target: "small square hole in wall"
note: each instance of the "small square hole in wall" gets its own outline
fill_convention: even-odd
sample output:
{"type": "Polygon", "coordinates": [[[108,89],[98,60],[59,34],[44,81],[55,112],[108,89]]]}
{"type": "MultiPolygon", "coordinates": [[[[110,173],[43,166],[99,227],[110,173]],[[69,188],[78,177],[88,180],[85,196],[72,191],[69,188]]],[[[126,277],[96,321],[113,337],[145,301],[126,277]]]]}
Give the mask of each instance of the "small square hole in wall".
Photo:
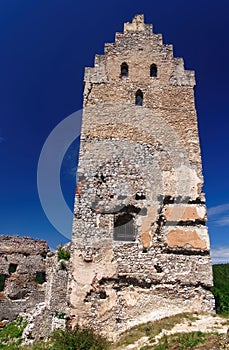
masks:
{"type": "Polygon", "coordinates": [[[10,263],[9,268],[8,270],[9,274],[15,273],[17,269],[17,266],[19,265],[12,263],[10,263]]]}
{"type": "Polygon", "coordinates": [[[44,284],[42,283],[46,282],[46,276],[45,272],[36,272],[36,275],[35,282],[39,284],[44,284]]]}

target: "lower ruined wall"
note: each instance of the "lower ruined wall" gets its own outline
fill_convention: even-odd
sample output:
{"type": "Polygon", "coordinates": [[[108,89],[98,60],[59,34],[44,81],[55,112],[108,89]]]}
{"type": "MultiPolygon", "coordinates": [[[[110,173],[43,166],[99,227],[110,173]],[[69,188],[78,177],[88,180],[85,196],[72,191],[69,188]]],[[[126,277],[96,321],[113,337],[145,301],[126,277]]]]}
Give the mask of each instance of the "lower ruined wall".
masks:
{"type": "Polygon", "coordinates": [[[73,325],[77,323],[94,328],[98,332],[115,340],[121,332],[135,325],[184,312],[200,311],[213,312],[214,308],[214,299],[210,289],[212,281],[207,277],[211,274],[210,257],[205,256],[170,254],[161,254],[157,257],[152,253],[144,254],[137,244],[125,243],[121,245],[116,243],[112,248],[108,244],[104,247],[94,247],[94,254],[93,261],[88,261],[80,251],[75,250],[72,261],[71,293],[70,297],[72,307],[71,314],[73,325]]]}
{"type": "Polygon", "coordinates": [[[29,322],[23,334],[23,344],[30,344],[35,340],[46,339],[55,328],[65,328],[68,320],[73,327],[77,323],[94,328],[98,332],[112,339],[117,338],[121,332],[135,325],[183,312],[198,311],[212,312],[214,308],[214,300],[210,290],[211,282],[211,268],[209,254],[192,254],[186,255],[173,251],[156,253],[153,248],[145,252],[141,243],[126,243],[109,240],[99,240],[92,250],[78,247],[73,243],[67,245],[63,248],[71,251],[71,262],[58,260],[57,252],[49,252],[47,242],[14,236],[0,236],[0,275],[4,277],[5,281],[0,294],[0,321],[12,321],[20,314],[29,322]]]}
{"type": "MultiPolygon", "coordinates": [[[[108,214],[104,220],[100,214],[95,226],[90,225],[90,232],[87,227],[75,236],[72,244],[71,275],[69,279],[69,296],[72,307],[71,311],[72,325],[79,324],[91,327],[98,332],[115,340],[121,332],[135,325],[184,312],[214,312],[214,298],[210,290],[213,283],[209,239],[205,225],[206,217],[205,203],[185,203],[181,200],[180,204],[169,202],[165,199],[158,213],[149,207],[141,212],[136,221],[135,241],[120,241],[114,240],[114,228],[112,215],[108,214]],[[86,234],[91,234],[91,241],[87,240],[86,234]]],[[[77,217],[74,222],[73,229],[79,228],[82,220],[77,217]]]]}
{"type": "MultiPolygon", "coordinates": [[[[46,339],[54,329],[60,327],[64,329],[68,312],[67,301],[68,261],[58,261],[57,252],[50,252],[47,243],[42,240],[38,240],[25,237],[0,235],[0,285],[1,289],[0,294],[0,321],[10,322],[16,319],[18,315],[22,316],[28,321],[28,325],[25,330],[23,336],[24,343],[27,344],[39,339],[46,339]]],[[[63,249],[69,249],[68,245],[63,249]]]]}
{"type": "Polygon", "coordinates": [[[32,239],[27,237],[23,238],[18,236],[0,236],[0,277],[1,281],[0,290],[0,321],[5,320],[11,321],[15,319],[19,313],[31,311],[36,304],[44,301],[45,295],[46,268],[45,261],[48,251],[48,246],[45,241],[32,239]]]}
{"type": "MultiPolygon", "coordinates": [[[[43,301],[35,306],[32,313],[29,313],[26,317],[28,321],[28,325],[23,334],[23,340],[24,344],[32,343],[34,340],[45,339],[57,328],[65,329],[66,322],[69,312],[67,302],[67,289],[69,266],[68,261],[58,261],[57,252],[50,252],[47,257],[46,262],[46,271],[47,281],[45,285],[45,297],[43,301]]],[[[67,249],[70,249],[67,244],[67,249]]]]}

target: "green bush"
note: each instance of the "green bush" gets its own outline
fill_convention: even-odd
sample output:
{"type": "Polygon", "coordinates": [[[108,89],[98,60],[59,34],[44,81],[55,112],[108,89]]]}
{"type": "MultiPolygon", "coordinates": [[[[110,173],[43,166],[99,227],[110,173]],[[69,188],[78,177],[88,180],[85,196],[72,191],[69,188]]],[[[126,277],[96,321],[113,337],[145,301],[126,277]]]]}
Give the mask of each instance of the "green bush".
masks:
{"type": "Polygon", "coordinates": [[[88,329],[84,329],[77,326],[74,330],[62,330],[58,329],[53,332],[48,342],[41,341],[36,343],[21,347],[3,348],[2,349],[0,345],[0,349],[13,350],[19,349],[22,350],[110,350],[110,345],[105,339],[100,336],[95,334],[92,330],[88,329]]]}
{"type": "Polygon", "coordinates": [[[229,264],[216,264],[218,265],[213,265],[213,273],[214,287],[211,289],[213,294],[214,294],[216,307],[216,312],[220,314],[223,314],[228,315],[229,313],[229,264]]]}
{"type": "Polygon", "coordinates": [[[77,327],[73,330],[62,330],[58,329],[53,332],[50,339],[47,343],[39,342],[29,346],[30,347],[23,347],[23,349],[34,350],[109,350],[109,345],[107,341],[99,335],[95,335],[93,331],[77,327]]]}
{"type": "Polygon", "coordinates": [[[60,245],[58,248],[57,252],[58,260],[58,261],[63,260],[67,260],[67,262],[70,258],[70,251],[63,249],[64,248],[60,245]]]}
{"type": "Polygon", "coordinates": [[[68,330],[64,331],[62,330],[58,330],[54,331],[51,337],[50,344],[50,350],[75,350],[77,349],[82,350],[108,350],[108,343],[105,339],[98,335],[96,335],[89,329],[82,329],[77,327],[73,330],[68,330]]]}
{"type": "Polygon", "coordinates": [[[60,269],[62,270],[66,270],[67,268],[66,269],[66,264],[62,259],[60,262],[60,269]]]}

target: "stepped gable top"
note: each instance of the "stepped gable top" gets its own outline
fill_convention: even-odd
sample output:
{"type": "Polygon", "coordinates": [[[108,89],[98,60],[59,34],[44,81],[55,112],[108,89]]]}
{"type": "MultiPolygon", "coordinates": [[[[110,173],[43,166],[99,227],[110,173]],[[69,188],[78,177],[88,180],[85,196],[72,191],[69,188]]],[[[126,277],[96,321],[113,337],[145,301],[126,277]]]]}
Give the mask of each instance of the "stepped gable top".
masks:
{"type": "Polygon", "coordinates": [[[145,24],[144,21],[144,15],[142,14],[138,14],[133,18],[132,23],[126,22],[128,23],[124,23],[124,33],[134,31],[144,31],[152,34],[153,30],[153,28],[152,24],[145,24]]]}
{"type": "Polygon", "coordinates": [[[105,43],[104,50],[104,54],[95,54],[94,67],[85,67],[84,81],[94,83],[107,83],[114,80],[113,79],[110,74],[110,70],[112,65],[117,58],[132,57],[133,53],[135,52],[138,58],[140,54],[149,59],[156,59],[158,63],[165,64],[171,63],[171,72],[168,73],[167,81],[169,81],[169,84],[175,86],[187,86],[194,87],[196,83],[195,80],[195,72],[192,70],[185,70],[183,58],[178,57],[174,57],[173,50],[173,45],[169,44],[164,44],[162,34],[157,34],[153,33],[153,24],[145,24],[143,14],[138,14],[133,19],[131,23],[124,23],[124,32],[116,32],[115,37],[115,42],[111,43],[105,43]]]}

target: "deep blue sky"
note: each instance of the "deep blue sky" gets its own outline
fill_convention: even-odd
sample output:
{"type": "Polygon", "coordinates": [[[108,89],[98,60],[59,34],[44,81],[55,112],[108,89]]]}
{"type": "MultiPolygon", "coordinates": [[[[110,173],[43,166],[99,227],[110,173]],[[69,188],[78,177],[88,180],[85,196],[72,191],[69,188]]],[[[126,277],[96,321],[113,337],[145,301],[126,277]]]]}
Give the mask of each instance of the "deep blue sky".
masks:
{"type": "MultiPolygon", "coordinates": [[[[47,240],[52,248],[61,242],[65,243],[66,239],[56,231],[48,221],[39,202],[36,183],[37,165],[42,146],[52,130],[59,122],[82,106],[82,86],[84,66],[93,66],[94,55],[103,53],[104,42],[113,42],[115,31],[122,31],[124,22],[130,21],[136,13],[144,13],[146,22],[154,24],[154,32],[162,33],[165,44],[173,44],[175,56],[184,58],[186,69],[195,69],[197,82],[196,93],[196,103],[198,114],[205,180],[205,190],[207,197],[207,204],[209,208],[209,228],[214,255],[229,260],[229,237],[228,233],[229,219],[229,166],[228,162],[229,140],[228,135],[229,123],[228,106],[229,56],[228,33],[229,3],[225,0],[195,0],[187,2],[182,0],[163,0],[159,1],[145,0],[86,1],[68,0],[0,0],[0,158],[1,162],[0,181],[0,233],[26,235],[47,240]]],[[[62,188],[68,204],[72,206],[75,187],[74,171],[75,161],[73,156],[75,152],[73,147],[65,159],[62,174],[62,188]]],[[[65,224],[71,229],[71,221],[65,224]]]]}

